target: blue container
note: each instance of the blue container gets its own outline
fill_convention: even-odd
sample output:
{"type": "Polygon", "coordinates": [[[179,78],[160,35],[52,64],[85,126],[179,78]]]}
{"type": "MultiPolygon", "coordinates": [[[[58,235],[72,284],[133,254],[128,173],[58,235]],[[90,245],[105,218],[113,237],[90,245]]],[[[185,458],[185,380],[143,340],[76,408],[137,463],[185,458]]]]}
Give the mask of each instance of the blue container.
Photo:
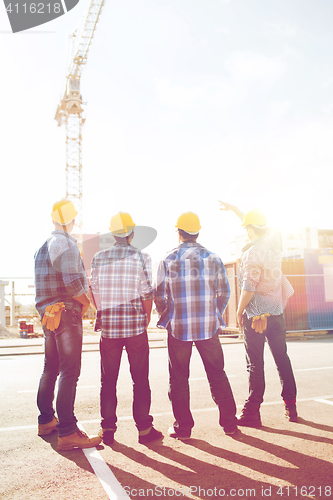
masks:
{"type": "Polygon", "coordinates": [[[309,330],[333,330],[333,253],[332,249],[309,250],[305,250],[304,259],[304,267],[306,279],[307,313],[309,330]]]}

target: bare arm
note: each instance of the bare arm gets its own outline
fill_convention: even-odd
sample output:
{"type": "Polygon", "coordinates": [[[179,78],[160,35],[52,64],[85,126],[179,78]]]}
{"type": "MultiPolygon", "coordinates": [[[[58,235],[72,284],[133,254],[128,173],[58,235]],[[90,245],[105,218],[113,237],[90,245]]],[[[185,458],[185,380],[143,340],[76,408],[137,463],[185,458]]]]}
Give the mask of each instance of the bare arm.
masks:
{"type": "Polygon", "coordinates": [[[147,300],[142,300],[142,303],[144,311],[147,317],[147,326],[148,328],[151,318],[151,313],[152,309],[153,299],[149,299],[147,300]]]}
{"type": "Polygon", "coordinates": [[[220,210],[231,211],[233,211],[240,219],[243,223],[244,217],[244,213],[237,207],[226,202],[220,201],[219,202],[221,205],[220,210]]]}
{"type": "Polygon", "coordinates": [[[240,327],[242,326],[243,322],[243,318],[242,318],[244,310],[251,300],[253,296],[254,292],[255,291],[249,291],[242,289],[238,307],[237,312],[237,321],[240,327]]]}
{"type": "Polygon", "coordinates": [[[89,309],[90,305],[90,301],[88,297],[84,292],[83,294],[82,294],[78,296],[73,296],[73,299],[80,303],[82,306],[82,311],[81,309],[82,318],[88,309],[89,309]]]}

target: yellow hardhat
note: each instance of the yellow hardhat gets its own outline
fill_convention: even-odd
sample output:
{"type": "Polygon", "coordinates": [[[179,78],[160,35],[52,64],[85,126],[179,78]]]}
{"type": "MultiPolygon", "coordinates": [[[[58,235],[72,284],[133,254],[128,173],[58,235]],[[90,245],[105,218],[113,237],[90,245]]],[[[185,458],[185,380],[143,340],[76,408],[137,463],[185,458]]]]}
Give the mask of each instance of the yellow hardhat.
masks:
{"type": "Polygon", "coordinates": [[[186,212],[179,216],[177,223],[175,227],[193,235],[197,234],[201,228],[199,218],[195,213],[191,212],[186,212]]]}
{"type": "Polygon", "coordinates": [[[130,214],[124,212],[120,212],[112,217],[111,218],[109,230],[116,236],[122,237],[126,237],[130,235],[135,225],[130,214]]]}
{"type": "Polygon", "coordinates": [[[264,227],[267,223],[265,214],[258,209],[253,209],[251,210],[245,214],[244,219],[242,226],[243,227],[250,225],[264,227]]]}
{"type": "Polygon", "coordinates": [[[70,200],[64,198],[53,205],[53,210],[51,214],[52,220],[62,225],[66,225],[73,221],[78,213],[75,208],[73,204],[70,200]]]}

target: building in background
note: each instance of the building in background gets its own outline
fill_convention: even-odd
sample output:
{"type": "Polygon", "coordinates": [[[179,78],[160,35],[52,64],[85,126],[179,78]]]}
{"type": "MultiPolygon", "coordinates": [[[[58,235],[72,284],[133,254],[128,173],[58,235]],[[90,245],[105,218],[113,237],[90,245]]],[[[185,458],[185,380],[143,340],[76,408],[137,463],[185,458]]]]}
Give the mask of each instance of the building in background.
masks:
{"type": "MultiPolygon", "coordinates": [[[[333,230],[329,230],[313,228],[299,228],[292,231],[290,230],[280,230],[276,231],[281,243],[281,249],[284,255],[286,256],[295,252],[299,252],[306,249],[310,249],[333,248],[333,230]]],[[[232,260],[236,260],[240,258],[242,249],[249,241],[246,232],[244,231],[236,236],[234,240],[231,243],[231,254],[232,260]]]]}

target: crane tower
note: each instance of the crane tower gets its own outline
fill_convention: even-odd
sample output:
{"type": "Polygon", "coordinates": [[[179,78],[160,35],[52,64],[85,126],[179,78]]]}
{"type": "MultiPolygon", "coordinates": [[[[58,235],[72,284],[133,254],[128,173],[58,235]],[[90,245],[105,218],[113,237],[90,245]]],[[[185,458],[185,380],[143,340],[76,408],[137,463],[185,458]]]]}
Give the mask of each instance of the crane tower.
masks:
{"type": "Polygon", "coordinates": [[[78,216],[75,223],[79,246],[82,251],[83,225],[82,186],[82,129],[85,119],[83,116],[83,103],[80,88],[80,81],[82,72],[87,60],[88,54],[92,41],[105,1],[106,0],[90,0],[87,13],[84,20],[81,32],[77,35],[77,29],[71,36],[72,53],[66,78],[66,83],[64,93],[56,112],[55,119],[58,123],[58,126],[65,124],[66,128],[66,197],[74,203],[78,210],[78,216]]]}

